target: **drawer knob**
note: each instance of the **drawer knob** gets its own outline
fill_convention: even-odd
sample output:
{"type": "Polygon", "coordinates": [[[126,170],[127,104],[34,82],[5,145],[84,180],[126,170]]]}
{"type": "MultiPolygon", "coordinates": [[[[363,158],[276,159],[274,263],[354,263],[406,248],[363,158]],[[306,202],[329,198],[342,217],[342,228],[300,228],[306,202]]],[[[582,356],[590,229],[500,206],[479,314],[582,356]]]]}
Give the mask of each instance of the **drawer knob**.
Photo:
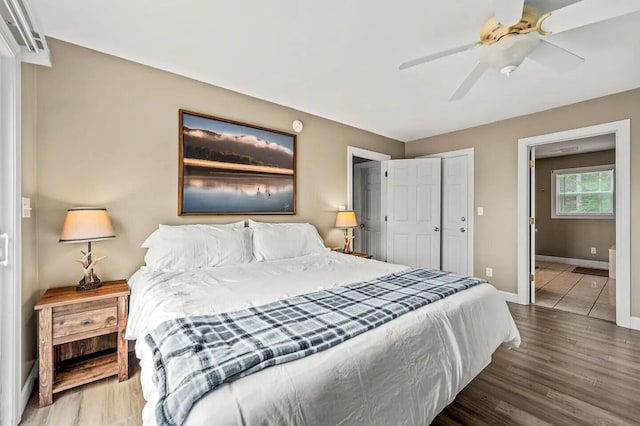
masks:
{"type": "Polygon", "coordinates": [[[79,322],[81,323],[79,324],[83,325],[87,325],[92,323],[94,321],[90,319],[85,319],[79,322]]]}

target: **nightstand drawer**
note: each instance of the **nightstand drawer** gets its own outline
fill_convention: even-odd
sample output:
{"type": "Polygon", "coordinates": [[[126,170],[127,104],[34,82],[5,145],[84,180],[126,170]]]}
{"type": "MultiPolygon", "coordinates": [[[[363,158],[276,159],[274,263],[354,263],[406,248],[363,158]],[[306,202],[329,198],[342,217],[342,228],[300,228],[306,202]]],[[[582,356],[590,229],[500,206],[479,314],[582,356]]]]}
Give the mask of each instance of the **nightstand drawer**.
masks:
{"type": "Polygon", "coordinates": [[[65,336],[89,332],[106,328],[117,327],[117,306],[113,306],[104,308],[56,316],[53,320],[52,326],[54,339],[65,336]]]}

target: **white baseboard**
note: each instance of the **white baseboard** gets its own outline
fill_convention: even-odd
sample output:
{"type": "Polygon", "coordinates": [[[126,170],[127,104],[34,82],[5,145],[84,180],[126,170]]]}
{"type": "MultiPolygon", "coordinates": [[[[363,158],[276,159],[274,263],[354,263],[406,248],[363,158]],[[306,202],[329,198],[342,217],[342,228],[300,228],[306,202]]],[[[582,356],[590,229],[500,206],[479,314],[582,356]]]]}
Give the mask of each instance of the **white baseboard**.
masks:
{"type": "Polygon", "coordinates": [[[568,264],[582,267],[604,269],[609,269],[609,263],[604,261],[600,261],[581,259],[577,259],[561,257],[550,256],[542,255],[536,255],[536,261],[551,262],[555,263],[568,264]]]}
{"type": "Polygon", "coordinates": [[[515,293],[508,292],[502,291],[499,290],[499,292],[502,296],[506,302],[518,303],[518,295],[515,293]]]}
{"type": "Polygon", "coordinates": [[[632,316],[631,318],[630,316],[630,321],[629,328],[637,330],[640,330],[640,317],[636,317],[632,316]]]}
{"type": "Polygon", "coordinates": [[[24,411],[29,400],[34,387],[37,381],[39,372],[39,362],[40,361],[36,360],[33,365],[30,371],[26,381],[21,391],[20,410],[20,418],[24,411]]]}

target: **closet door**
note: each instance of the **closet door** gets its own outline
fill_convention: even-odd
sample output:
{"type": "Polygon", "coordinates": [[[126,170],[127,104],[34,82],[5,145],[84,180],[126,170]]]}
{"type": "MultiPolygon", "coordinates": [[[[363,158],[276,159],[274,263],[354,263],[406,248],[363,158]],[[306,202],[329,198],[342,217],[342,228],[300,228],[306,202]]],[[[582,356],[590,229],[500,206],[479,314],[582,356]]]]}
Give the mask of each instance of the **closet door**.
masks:
{"type": "Polygon", "coordinates": [[[469,274],[468,250],[469,238],[468,225],[469,221],[468,202],[469,193],[468,182],[468,160],[466,156],[442,158],[442,165],[442,269],[446,271],[465,275],[469,274]]]}
{"type": "Polygon", "coordinates": [[[386,199],[387,221],[387,262],[402,264],[414,267],[424,267],[440,269],[441,225],[441,158],[423,158],[407,160],[387,160],[387,195],[386,199]]]}

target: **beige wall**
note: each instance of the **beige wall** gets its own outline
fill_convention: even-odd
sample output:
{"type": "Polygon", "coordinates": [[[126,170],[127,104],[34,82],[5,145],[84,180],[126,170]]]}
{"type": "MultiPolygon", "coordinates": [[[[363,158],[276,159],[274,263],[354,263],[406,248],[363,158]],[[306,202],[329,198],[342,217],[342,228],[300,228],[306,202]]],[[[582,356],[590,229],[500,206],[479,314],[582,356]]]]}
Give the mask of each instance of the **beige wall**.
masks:
{"type": "MultiPolygon", "coordinates": [[[[517,221],[517,140],[521,138],[630,118],[632,122],[631,173],[631,253],[640,253],[640,172],[640,149],[636,148],[640,137],[640,126],[634,124],[640,121],[640,89],[630,91],[478,127],[409,142],[406,146],[406,157],[412,158],[417,156],[471,147],[475,148],[475,205],[484,207],[484,216],[476,217],[475,244],[475,271],[479,273],[489,266],[494,267],[494,277],[490,280],[499,289],[515,293],[517,289],[517,221]]],[[[640,268],[631,263],[632,315],[640,316],[640,268]]]]}
{"type": "MultiPolygon", "coordinates": [[[[66,208],[78,205],[100,205],[108,208],[116,228],[117,239],[96,243],[97,251],[109,257],[100,264],[99,273],[104,280],[128,277],[142,264],[144,251],[138,245],[160,223],[227,222],[244,217],[220,217],[182,218],[177,216],[177,109],[183,108],[289,132],[292,120],[301,118],[306,128],[298,137],[298,215],[255,218],[276,221],[310,221],[316,225],[330,246],[341,244],[341,233],[333,228],[336,206],[346,204],[346,147],[350,145],[390,154],[395,159],[471,147],[476,147],[475,205],[485,207],[485,216],[476,218],[475,244],[475,268],[478,273],[488,266],[494,267],[493,283],[501,290],[516,292],[516,145],[519,138],[627,118],[640,119],[640,89],[532,115],[403,144],[377,135],[281,106],[52,39],[50,43],[54,68],[23,66],[23,188],[34,204],[34,218],[23,220],[24,258],[23,313],[23,379],[28,372],[36,353],[35,317],[31,308],[39,294],[48,287],[73,284],[80,276],[80,268],[73,262],[82,246],[57,243],[66,208]]],[[[632,148],[632,252],[640,251],[639,210],[640,150],[632,148]]],[[[632,266],[633,315],[640,315],[640,269],[632,266]]],[[[640,138],[640,127],[632,127],[632,141],[640,138]]]]}
{"type": "MultiPolygon", "coordinates": [[[[22,297],[22,367],[21,372],[23,385],[37,357],[36,340],[36,317],[33,307],[39,296],[38,273],[38,251],[36,239],[36,211],[34,208],[31,218],[22,219],[22,272],[23,276],[22,297]]],[[[22,83],[21,95],[22,111],[22,195],[31,199],[32,207],[36,207],[37,201],[36,132],[36,68],[32,65],[22,64],[22,83]]]]}
{"type": "Polygon", "coordinates": [[[536,160],[536,227],[538,231],[536,235],[536,254],[570,258],[603,261],[608,261],[608,249],[615,244],[615,220],[609,219],[551,219],[551,172],[555,170],[602,165],[615,164],[615,149],[597,152],[541,159],[536,160]],[[597,252],[594,256],[590,251],[590,247],[595,247],[597,252]]]}
{"type": "Polygon", "coordinates": [[[107,206],[115,227],[117,239],[95,243],[94,248],[107,258],[99,264],[99,275],[104,279],[128,278],[143,262],[144,251],[138,247],[159,223],[230,222],[244,217],[210,216],[183,218],[177,216],[178,109],[182,108],[290,132],[293,119],[301,119],[306,127],[298,137],[297,152],[297,216],[255,216],[257,220],[286,221],[308,221],[316,225],[329,246],[341,245],[341,232],[333,227],[337,207],[347,203],[346,148],[350,145],[386,153],[396,158],[404,156],[404,144],[387,138],[291,109],[56,40],[50,40],[53,68],[37,68],[37,93],[38,239],[40,288],[74,284],[81,276],[81,269],[74,261],[83,245],[57,243],[67,207],[82,205],[107,206]]]}

